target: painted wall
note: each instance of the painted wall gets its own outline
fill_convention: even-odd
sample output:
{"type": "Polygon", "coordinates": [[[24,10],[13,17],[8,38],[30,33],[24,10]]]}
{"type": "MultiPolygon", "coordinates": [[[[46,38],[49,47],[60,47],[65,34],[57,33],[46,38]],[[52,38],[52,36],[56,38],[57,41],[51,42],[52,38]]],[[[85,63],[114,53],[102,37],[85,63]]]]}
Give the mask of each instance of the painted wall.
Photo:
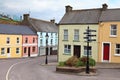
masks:
{"type": "Polygon", "coordinates": [[[21,55],[22,51],[22,35],[10,35],[4,34],[0,34],[0,58],[9,58],[22,57],[22,53],[21,55]],[[10,43],[8,45],[6,42],[7,37],[11,38],[10,39],[10,43]],[[5,50],[5,54],[2,55],[1,52],[1,48],[4,48],[5,50]],[[7,53],[7,48],[10,48],[10,53],[7,53]],[[16,53],[16,48],[19,48],[19,53],[16,53]],[[19,38],[19,43],[17,43],[17,38],[19,38]]]}
{"type": "MultiPolygon", "coordinates": [[[[83,34],[87,28],[89,26],[87,25],[60,25],[59,28],[59,48],[58,46],[59,50],[58,59],[60,61],[64,61],[68,59],[69,57],[73,56],[73,46],[76,45],[80,45],[81,47],[81,51],[80,54],[81,52],[81,57],[84,56],[84,46],[88,45],[87,44],[83,38],[84,36],[85,38],[85,34],[83,34]],[[65,55],[64,52],[64,47],[65,43],[67,45],[71,45],[71,54],[69,55],[65,55]],[[74,31],[75,29],[79,29],[79,41],[75,42],[74,39],[74,31]],[[68,36],[68,41],[64,41],[63,37],[64,39],[64,29],[68,29],[68,34],[69,38],[68,36]]],[[[91,57],[95,59],[97,62],[98,57],[97,53],[98,55],[98,46],[97,48],[98,44],[98,39],[97,41],[98,37],[98,32],[97,34],[98,31],[98,25],[89,25],[90,29],[96,30],[97,32],[96,33],[94,32],[92,33],[97,35],[95,39],[96,39],[96,41],[91,43],[90,42],[90,46],[92,46],[92,56],[91,57]]]]}
{"type": "Polygon", "coordinates": [[[22,55],[23,53],[23,57],[27,57],[28,56],[29,50],[30,48],[30,56],[37,56],[38,54],[38,36],[36,35],[23,35],[22,38],[23,46],[22,44],[23,48],[22,46],[23,51],[22,55]],[[27,37],[28,41],[27,43],[25,42],[27,37]],[[35,41],[33,43],[33,39],[34,37],[35,41]],[[26,47],[26,52],[25,50],[26,47]],[[34,48],[34,49],[33,50],[33,48],[34,48]]]}
{"type": "Polygon", "coordinates": [[[115,50],[116,44],[120,44],[120,22],[102,22],[101,24],[100,22],[99,33],[99,55],[98,53],[99,57],[98,60],[99,62],[103,62],[103,48],[102,43],[110,43],[111,47],[110,45],[110,54],[109,58],[110,58],[109,62],[114,63],[120,63],[120,55],[116,55],[115,52],[115,50]],[[117,36],[115,37],[111,37],[110,34],[110,28],[111,24],[116,24],[117,26],[117,36]]]}

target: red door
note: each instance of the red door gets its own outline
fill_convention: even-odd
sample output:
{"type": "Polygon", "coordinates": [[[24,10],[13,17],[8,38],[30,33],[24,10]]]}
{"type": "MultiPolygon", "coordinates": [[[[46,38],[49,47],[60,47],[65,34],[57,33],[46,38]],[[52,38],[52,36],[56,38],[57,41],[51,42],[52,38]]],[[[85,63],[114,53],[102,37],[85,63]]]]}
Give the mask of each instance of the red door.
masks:
{"type": "Polygon", "coordinates": [[[109,50],[110,46],[109,43],[104,43],[103,54],[103,60],[105,60],[109,61],[109,50]]]}

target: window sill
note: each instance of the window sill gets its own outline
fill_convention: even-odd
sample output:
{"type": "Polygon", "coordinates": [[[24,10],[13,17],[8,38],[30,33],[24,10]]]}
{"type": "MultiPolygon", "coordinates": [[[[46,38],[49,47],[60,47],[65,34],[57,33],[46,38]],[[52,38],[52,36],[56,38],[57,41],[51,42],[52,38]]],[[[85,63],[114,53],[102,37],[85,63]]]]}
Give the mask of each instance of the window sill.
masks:
{"type": "Polygon", "coordinates": [[[71,53],[63,53],[63,55],[71,55],[71,53]]]}
{"type": "Polygon", "coordinates": [[[69,41],[67,40],[61,40],[64,41],[69,41]]]}
{"type": "Polygon", "coordinates": [[[108,37],[112,38],[116,38],[118,36],[116,35],[111,35],[108,37]]]}
{"type": "Polygon", "coordinates": [[[114,56],[120,56],[120,54],[114,54],[114,56]]]}
{"type": "Polygon", "coordinates": [[[78,40],[73,40],[73,42],[81,42],[78,40]]]}

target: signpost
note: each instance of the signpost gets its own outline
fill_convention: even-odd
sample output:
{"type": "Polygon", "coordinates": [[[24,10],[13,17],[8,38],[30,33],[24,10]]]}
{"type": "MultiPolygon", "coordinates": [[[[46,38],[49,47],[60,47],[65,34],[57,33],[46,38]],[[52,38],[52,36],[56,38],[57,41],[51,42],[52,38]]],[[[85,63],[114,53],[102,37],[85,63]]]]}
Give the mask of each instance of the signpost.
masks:
{"type": "Polygon", "coordinates": [[[83,33],[86,34],[86,37],[83,38],[87,40],[84,42],[87,42],[87,58],[86,69],[86,73],[89,74],[89,43],[93,41],[96,41],[96,39],[93,39],[91,38],[97,36],[95,35],[90,34],[93,32],[96,32],[96,30],[93,30],[89,29],[89,25],[86,30],[87,31],[83,33]]]}

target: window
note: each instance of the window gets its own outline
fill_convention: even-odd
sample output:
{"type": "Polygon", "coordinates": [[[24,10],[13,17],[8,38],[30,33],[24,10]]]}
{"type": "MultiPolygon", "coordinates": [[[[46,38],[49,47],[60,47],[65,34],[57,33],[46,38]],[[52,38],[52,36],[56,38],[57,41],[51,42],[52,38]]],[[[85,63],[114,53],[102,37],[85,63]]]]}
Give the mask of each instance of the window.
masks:
{"type": "Polygon", "coordinates": [[[42,33],[41,31],[40,36],[42,39],[42,33]]]}
{"type": "MultiPolygon", "coordinates": [[[[90,45],[88,49],[89,51],[89,55],[93,54],[92,53],[92,47],[90,45]]],[[[87,46],[84,46],[84,55],[87,55],[87,46]]]]}
{"type": "Polygon", "coordinates": [[[64,45],[64,53],[71,53],[71,45],[64,45]]]}
{"type": "Polygon", "coordinates": [[[51,33],[51,38],[53,38],[53,33],[51,33]]]}
{"type": "Polygon", "coordinates": [[[35,43],[35,38],[33,38],[33,43],[35,43]]]}
{"type": "Polygon", "coordinates": [[[7,53],[10,53],[10,48],[7,48],[7,53]]]}
{"type": "Polygon", "coordinates": [[[68,40],[68,30],[64,30],[64,40],[68,40]]]}
{"type": "Polygon", "coordinates": [[[40,45],[42,45],[43,41],[44,40],[40,39],[40,45]]]}
{"type": "Polygon", "coordinates": [[[10,38],[8,36],[6,42],[8,45],[10,42],[10,38]]]}
{"type": "Polygon", "coordinates": [[[51,46],[53,42],[53,39],[51,39],[51,46]]]}
{"type": "Polygon", "coordinates": [[[19,53],[19,48],[16,48],[16,53],[19,53]]]}
{"type": "Polygon", "coordinates": [[[116,54],[120,54],[120,44],[116,44],[115,54],[116,52],[116,54]]]}
{"type": "Polygon", "coordinates": [[[26,53],[27,52],[27,48],[25,47],[24,49],[24,53],[26,53]]]}
{"type": "Polygon", "coordinates": [[[1,48],[1,55],[5,54],[5,48],[1,48]]]}
{"type": "Polygon", "coordinates": [[[116,36],[117,34],[117,25],[111,25],[110,34],[110,36],[116,36]]]}
{"type": "Polygon", "coordinates": [[[21,42],[19,41],[19,37],[17,37],[17,43],[21,42]]]}
{"type": "Polygon", "coordinates": [[[79,40],[79,30],[74,30],[74,40],[77,41],[79,40]]]}
{"type": "Polygon", "coordinates": [[[57,33],[55,33],[56,39],[58,37],[57,33]]]}
{"type": "Polygon", "coordinates": [[[25,43],[28,43],[28,38],[25,38],[25,43]]]}
{"type": "Polygon", "coordinates": [[[32,47],[32,52],[35,52],[35,47],[32,47]]]}

